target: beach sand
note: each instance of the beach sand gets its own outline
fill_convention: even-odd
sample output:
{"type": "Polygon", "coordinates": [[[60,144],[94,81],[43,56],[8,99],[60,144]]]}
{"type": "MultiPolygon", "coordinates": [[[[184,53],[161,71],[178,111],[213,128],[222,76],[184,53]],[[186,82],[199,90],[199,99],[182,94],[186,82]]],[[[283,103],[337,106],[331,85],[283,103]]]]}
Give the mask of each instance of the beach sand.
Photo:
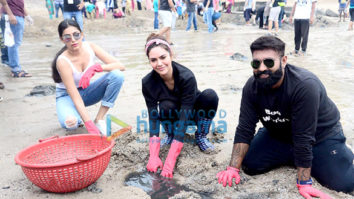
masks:
{"type": "MultiPolygon", "coordinates": [[[[9,67],[0,66],[0,81],[5,83],[5,90],[0,90],[0,94],[4,99],[0,104],[0,139],[2,143],[0,147],[0,198],[151,198],[143,189],[125,185],[124,180],[133,172],[143,173],[148,160],[148,143],[145,142],[149,135],[142,130],[147,119],[144,115],[146,107],[141,91],[141,79],[151,70],[144,52],[145,39],[153,30],[153,12],[147,11],[135,12],[123,19],[112,19],[109,14],[107,19],[85,20],[84,29],[86,40],[97,44],[119,59],[128,68],[125,72],[125,81],[114,107],[108,112],[133,126],[132,131],[117,138],[109,166],[93,188],[66,194],[55,194],[44,191],[31,183],[22,172],[21,167],[14,162],[15,155],[24,148],[37,143],[39,139],[46,138],[56,135],[61,136],[84,133],[84,128],[73,131],[61,129],[57,119],[55,107],[55,95],[41,96],[27,96],[35,86],[55,86],[51,78],[51,62],[55,54],[63,45],[58,38],[57,27],[61,19],[49,20],[43,0],[26,1],[28,11],[35,21],[33,26],[26,25],[23,42],[20,48],[20,62],[24,69],[31,73],[34,77],[16,79],[11,77],[9,67]],[[140,126],[141,132],[137,130],[137,124],[140,120],[140,126]],[[95,188],[102,190],[98,194],[95,188]]],[[[198,18],[199,32],[185,32],[186,21],[178,20],[176,30],[172,32],[173,49],[175,60],[191,69],[196,77],[199,89],[213,88],[219,95],[219,111],[215,119],[216,127],[226,121],[227,133],[208,136],[215,141],[216,153],[211,155],[203,154],[196,145],[187,141],[176,164],[174,180],[162,182],[172,186],[184,185],[182,190],[171,198],[301,198],[296,187],[296,169],[288,167],[280,168],[262,175],[248,176],[241,171],[241,184],[225,188],[218,184],[216,174],[227,167],[230,160],[234,134],[238,119],[242,87],[252,74],[249,64],[251,57],[249,46],[252,41],[267,33],[256,26],[238,25],[243,21],[235,14],[223,14],[219,31],[208,35],[205,24],[198,18]],[[229,59],[236,52],[246,57],[240,61],[229,59]]],[[[348,23],[337,23],[338,19],[319,15],[316,22],[310,29],[308,53],[305,57],[294,57],[289,55],[288,62],[307,69],[315,73],[325,85],[328,94],[338,107],[341,113],[341,121],[349,146],[354,147],[354,107],[352,103],[354,96],[354,60],[354,32],[346,31],[348,23]]],[[[286,43],[286,53],[294,49],[294,35],[292,26],[285,24],[278,36],[286,43]]],[[[315,181],[314,187],[336,198],[353,198],[354,196],[330,190],[315,181]]],[[[318,3],[318,8],[337,10],[337,3],[326,0],[318,3]]],[[[93,119],[99,106],[98,104],[88,108],[93,119]]],[[[163,161],[167,155],[168,148],[162,148],[160,155],[163,161]]],[[[147,185],[156,188],[158,184],[147,185]]],[[[194,135],[187,135],[189,139],[194,135]]]]}

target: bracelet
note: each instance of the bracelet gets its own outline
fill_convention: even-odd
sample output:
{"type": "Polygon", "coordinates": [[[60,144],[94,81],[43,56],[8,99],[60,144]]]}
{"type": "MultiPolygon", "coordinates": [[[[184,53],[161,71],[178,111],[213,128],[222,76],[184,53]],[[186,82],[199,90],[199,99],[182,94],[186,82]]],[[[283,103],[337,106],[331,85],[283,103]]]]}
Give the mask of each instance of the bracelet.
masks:
{"type": "Polygon", "coordinates": [[[297,178],[297,184],[300,185],[312,185],[313,182],[311,177],[310,179],[306,181],[301,181],[300,179],[300,182],[297,178]]]}

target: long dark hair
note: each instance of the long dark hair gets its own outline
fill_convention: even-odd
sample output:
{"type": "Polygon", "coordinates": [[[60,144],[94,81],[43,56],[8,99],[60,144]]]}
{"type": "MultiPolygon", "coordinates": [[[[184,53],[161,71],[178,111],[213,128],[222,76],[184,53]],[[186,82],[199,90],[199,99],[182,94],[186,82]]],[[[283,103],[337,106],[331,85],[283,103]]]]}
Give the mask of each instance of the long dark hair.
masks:
{"type": "MultiPolygon", "coordinates": [[[[58,58],[67,48],[65,45],[55,56],[54,60],[53,60],[51,65],[52,71],[52,77],[55,83],[61,83],[62,81],[62,80],[57,69],[56,64],[58,58]]],[[[82,31],[79,25],[75,20],[70,19],[66,19],[60,23],[58,27],[58,33],[60,38],[62,38],[64,30],[71,26],[76,27],[81,33],[82,31]]]]}

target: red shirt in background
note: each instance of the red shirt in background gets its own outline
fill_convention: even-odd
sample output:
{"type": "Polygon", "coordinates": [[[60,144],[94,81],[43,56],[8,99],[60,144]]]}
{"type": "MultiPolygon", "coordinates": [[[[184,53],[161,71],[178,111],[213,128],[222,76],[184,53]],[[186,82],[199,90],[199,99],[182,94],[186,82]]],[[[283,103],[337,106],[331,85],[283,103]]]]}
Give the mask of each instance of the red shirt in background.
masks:
{"type": "Polygon", "coordinates": [[[15,16],[25,17],[23,16],[25,16],[24,7],[24,0],[7,0],[8,5],[11,10],[15,16]]]}

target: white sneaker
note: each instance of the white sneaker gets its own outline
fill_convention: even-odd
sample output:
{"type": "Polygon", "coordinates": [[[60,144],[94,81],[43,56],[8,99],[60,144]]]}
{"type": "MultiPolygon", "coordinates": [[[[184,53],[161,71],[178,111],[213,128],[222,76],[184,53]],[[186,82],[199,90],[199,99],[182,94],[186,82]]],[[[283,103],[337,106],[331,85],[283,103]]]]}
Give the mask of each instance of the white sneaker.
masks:
{"type": "Polygon", "coordinates": [[[104,120],[98,120],[97,124],[96,122],[95,124],[98,129],[99,129],[102,135],[107,136],[107,128],[106,121],[104,120]]]}

